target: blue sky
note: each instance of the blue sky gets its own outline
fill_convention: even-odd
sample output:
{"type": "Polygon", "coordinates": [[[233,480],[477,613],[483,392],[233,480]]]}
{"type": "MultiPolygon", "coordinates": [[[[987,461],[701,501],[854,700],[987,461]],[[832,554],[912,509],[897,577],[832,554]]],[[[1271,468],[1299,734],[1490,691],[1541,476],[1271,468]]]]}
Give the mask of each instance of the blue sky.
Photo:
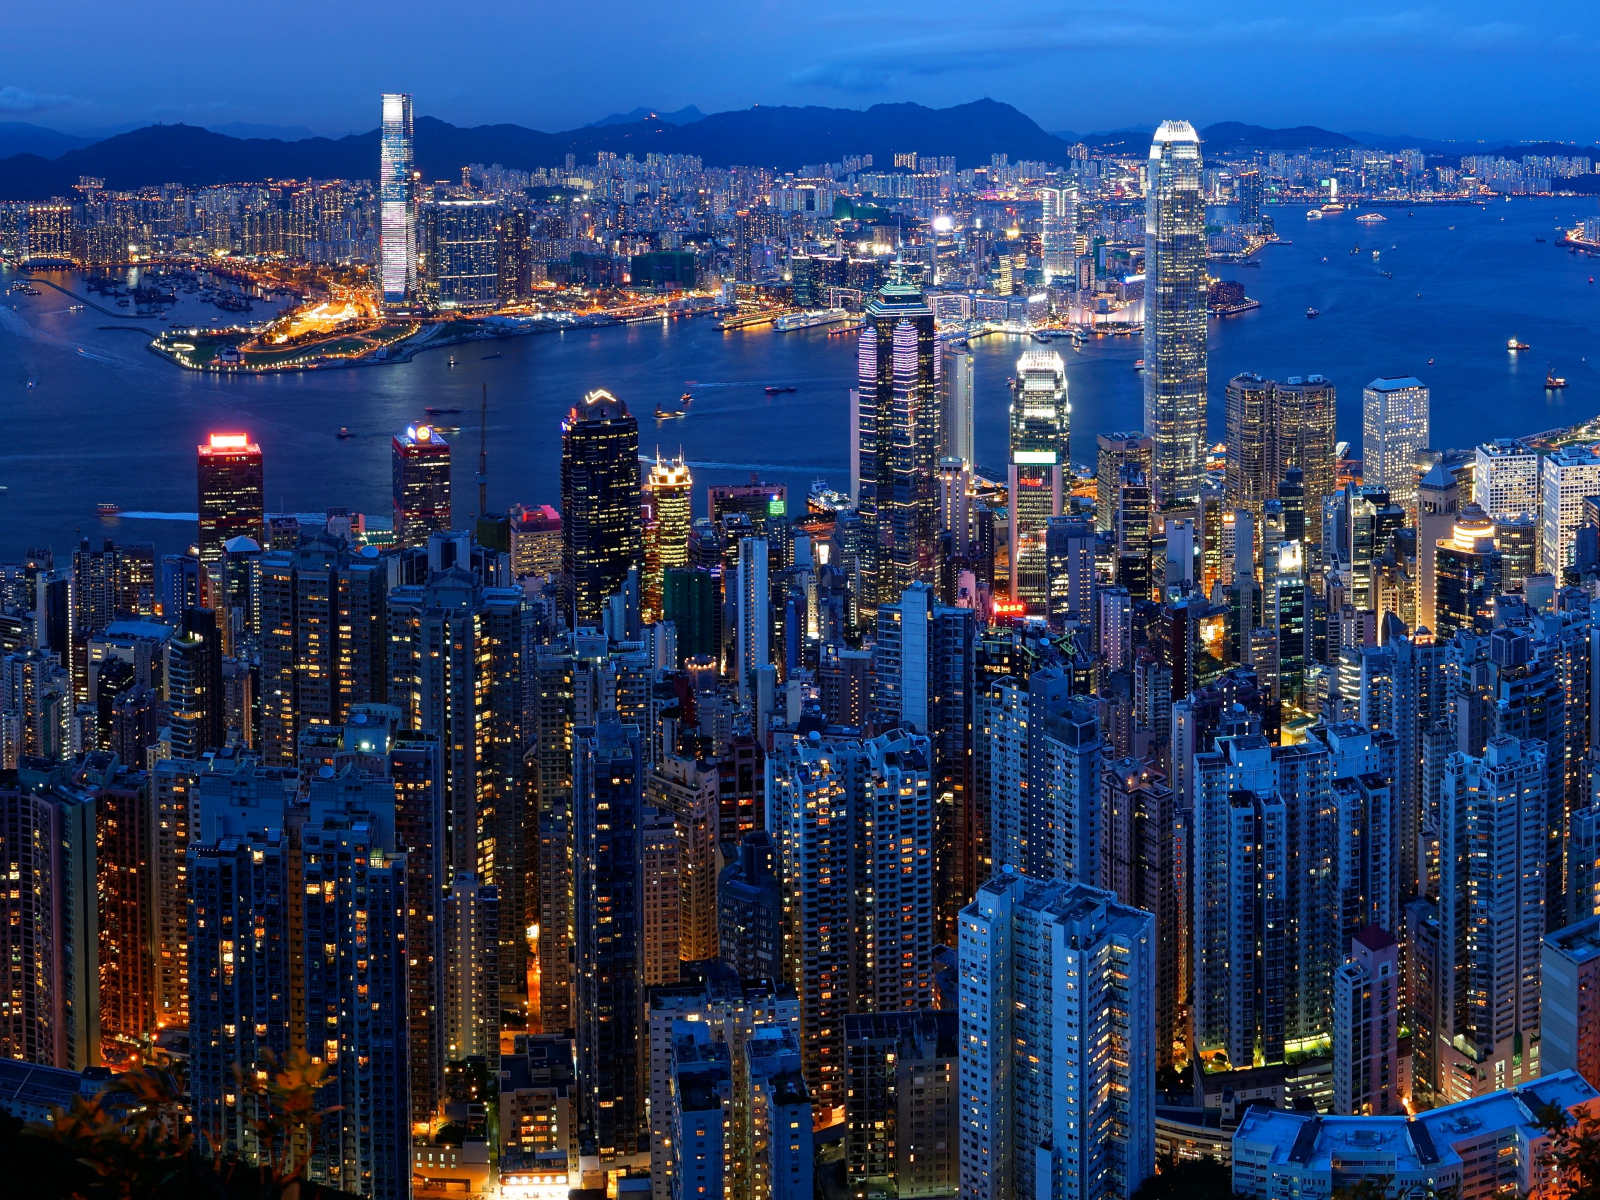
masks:
{"type": "Polygon", "coordinates": [[[148,120],[299,125],[330,134],[374,127],[380,90],[411,90],[420,112],[467,125],[505,121],[556,131],[641,105],[714,111],[767,104],[861,107],[889,100],[945,106],[985,96],[1012,103],[1050,129],[1097,131],[1184,117],[1201,124],[1225,119],[1462,139],[1548,138],[1591,141],[1600,136],[1600,33],[1586,4],[1465,0],[1444,4],[1235,0],[1045,0],[1013,6],[950,0],[704,0],[691,4],[503,0],[491,5],[394,0],[280,0],[270,5],[168,0],[155,9],[100,0],[72,9],[12,0],[1,6],[8,52],[0,63],[0,117],[79,131],[148,120]]]}

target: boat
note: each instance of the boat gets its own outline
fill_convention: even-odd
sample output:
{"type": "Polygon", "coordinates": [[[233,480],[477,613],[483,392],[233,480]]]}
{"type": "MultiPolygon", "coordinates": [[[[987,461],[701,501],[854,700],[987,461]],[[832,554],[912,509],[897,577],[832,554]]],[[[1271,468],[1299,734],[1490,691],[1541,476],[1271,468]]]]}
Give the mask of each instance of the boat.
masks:
{"type": "Polygon", "coordinates": [[[1507,346],[1508,350],[1514,352],[1529,349],[1529,344],[1518,340],[1514,335],[1508,341],[1507,346]]]}
{"type": "Polygon", "coordinates": [[[680,419],[686,416],[685,412],[681,410],[669,410],[664,408],[658,404],[655,408],[655,415],[658,420],[663,419],[680,419]]]}
{"type": "Polygon", "coordinates": [[[1392,271],[1386,271],[1382,272],[1385,277],[1390,279],[1394,278],[1393,277],[1392,271]]]}
{"type": "Polygon", "coordinates": [[[846,320],[850,315],[845,309],[827,309],[785,314],[776,318],[773,323],[774,329],[779,332],[787,332],[837,323],[846,320]]]}
{"type": "Polygon", "coordinates": [[[448,360],[448,367],[453,368],[456,364],[456,360],[454,356],[450,356],[448,360]]]}
{"type": "Polygon", "coordinates": [[[114,516],[120,514],[123,510],[121,506],[113,502],[101,502],[96,505],[96,511],[99,516],[114,516]]]}
{"type": "Polygon", "coordinates": [[[1306,314],[1308,319],[1318,317],[1321,311],[1313,307],[1307,307],[1306,314]]]}
{"type": "Polygon", "coordinates": [[[1353,246],[1351,253],[1352,255],[1359,254],[1361,250],[1361,248],[1358,244],[1353,246]]]}
{"type": "Polygon", "coordinates": [[[341,427],[336,436],[339,440],[348,440],[353,436],[350,432],[347,427],[341,427]]]}
{"type": "Polygon", "coordinates": [[[1134,361],[1133,368],[1136,371],[1144,371],[1146,363],[1142,357],[1134,361]]]}
{"type": "Polygon", "coordinates": [[[503,352],[498,352],[482,356],[483,360],[499,359],[504,357],[503,352]]]}
{"type": "Polygon", "coordinates": [[[825,479],[817,478],[812,484],[808,494],[807,507],[810,514],[819,517],[833,517],[851,507],[851,502],[848,496],[835,490],[828,488],[825,479]]]}
{"type": "Polygon", "coordinates": [[[1547,367],[1547,374],[1544,387],[1548,390],[1555,390],[1562,389],[1568,386],[1567,381],[1564,377],[1554,376],[1553,371],[1547,367]]]}
{"type": "Polygon", "coordinates": [[[764,391],[768,395],[773,395],[789,393],[793,393],[797,391],[796,386],[778,386],[774,385],[765,387],[764,391]]]}
{"type": "Polygon", "coordinates": [[[1358,223],[1377,223],[1386,221],[1386,217],[1380,214],[1374,213],[1361,214],[1356,219],[1358,223]]]}
{"type": "Polygon", "coordinates": [[[1430,358],[1426,364],[1430,366],[1434,365],[1434,359],[1430,358]]]}
{"type": "Polygon", "coordinates": [[[424,411],[429,415],[458,414],[464,411],[458,407],[448,407],[426,406],[424,411]]]}
{"type": "Polygon", "coordinates": [[[1380,256],[1380,252],[1377,250],[1372,250],[1372,257],[1374,261],[1379,260],[1380,256]]]}
{"type": "Polygon", "coordinates": [[[1543,237],[1537,237],[1534,239],[1536,243],[1545,243],[1546,239],[1543,237]]]}
{"type": "Polygon", "coordinates": [[[1323,218],[1323,213],[1317,209],[1309,209],[1306,214],[1306,218],[1309,220],[1317,220],[1323,218]]]}
{"type": "Polygon", "coordinates": [[[686,405],[692,402],[693,398],[691,392],[685,391],[680,398],[680,402],[686,405]]]}

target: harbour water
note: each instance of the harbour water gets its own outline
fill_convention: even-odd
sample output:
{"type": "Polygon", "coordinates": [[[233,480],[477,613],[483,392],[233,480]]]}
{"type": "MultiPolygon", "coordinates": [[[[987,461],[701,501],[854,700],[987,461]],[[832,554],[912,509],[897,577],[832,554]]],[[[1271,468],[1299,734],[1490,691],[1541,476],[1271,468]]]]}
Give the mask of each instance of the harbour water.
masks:
{"type": "MultiPolygon", "coordinates": [[[[195,446],[211,430],[244,430],[264,448],[269,509],[308,512],[338,506],[387,516],[390,505],[390,434],[423,416],[424,406],[457,407],[455,510],[464,518],[474,511],[480,385],[488,384],[489,505],[559,503],[560,418],[585,390],[606,386],[640,416],[642,450],[685,455],[699,485],[761,478],[787,484],[797,505],[814,477],[847,486],[847,392],[854,375],[855,339],[815,330],[720,332],[705,318],[523,337],[429,351],[404,364],[241,377],[183,372],[144,349],[148,338],[123,327],[154,324],[69,311],[70,298],[50,288],[33,297],[5,292],[16,275],[0,274],[0,559],[43,545],[68,553],[79,537],[153,541],[160,552],[176,552],[194,538],[192,523],[141,516],[98,517],[95,504],[109,501],[138,514],[194,512],[195,446]],[[694,396],[687,419],[656,421],[655,405],[673,406],[686,389],[694,396]],[[796,390],[768,396],[769,385],[796,390]]],[[[1214,273],[1241,281],[1260,309],[1211,323],[1211,436],[1222,437],[1222,391],[1229,376],[1248,370],[1275,377],[1322,373],[1340,388],[1339,436],[1360,445],[1361,385],[1379,375],[1416,375],[1432,388],[1433,443],[1441,448],[1571,423],[1600,413],[1599,263],[1558,247],[1559,229],[1595,212],[1593,199],[1520,199],[1467,208],[1383,209],[1384,223],[1356,224],[1354,213],[1308,222],[1301,207],[1271,209],[1286,245],[1267,246],[1254,266],[1219,266],[1214,273]],[[1544,390],[1546,364],[1571,384],[1562,392],[1544,390]],[[1513,334],[1532,348],[1516,355],[1505,348],[1513,334]]],[[[1096,432],[1138,428],[1143,420],[1138,338],[1103,338],[1074,351],[1066,341],[1052,344],[1067,359],[1075,461],[1092,462],[1096,432]]],[[[1008,375],[1030,339],[992,336],[974,342],[979,469],[1004,471],[1008,375]]]]}

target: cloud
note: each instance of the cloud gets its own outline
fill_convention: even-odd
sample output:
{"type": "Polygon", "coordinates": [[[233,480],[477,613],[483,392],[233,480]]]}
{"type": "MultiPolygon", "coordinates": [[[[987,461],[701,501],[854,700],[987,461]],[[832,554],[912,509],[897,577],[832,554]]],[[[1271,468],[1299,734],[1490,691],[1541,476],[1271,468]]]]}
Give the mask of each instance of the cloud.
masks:
{"type": "Polygon", "coordinates": [[[78,103],[75,98],[63,95],[40,94],[12,86],[0,87],[0,113],[36,114],[73,106],[78,103]]]}

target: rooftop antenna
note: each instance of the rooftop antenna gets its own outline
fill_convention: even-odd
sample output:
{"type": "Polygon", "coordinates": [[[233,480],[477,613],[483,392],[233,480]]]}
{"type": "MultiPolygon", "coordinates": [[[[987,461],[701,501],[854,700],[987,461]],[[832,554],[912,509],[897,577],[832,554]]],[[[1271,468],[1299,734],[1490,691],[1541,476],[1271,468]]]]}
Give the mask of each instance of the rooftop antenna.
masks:
{"type": "Polygon", "coordinates": [[[486,432],[487,402],[487,386],[485,381],[482,385],[482,394],[480,414],[480,450],[476,480],[478,487],[478,514],[480,518],[487,515],[487,486],[488,480],[487,469],[486,432]]]}

